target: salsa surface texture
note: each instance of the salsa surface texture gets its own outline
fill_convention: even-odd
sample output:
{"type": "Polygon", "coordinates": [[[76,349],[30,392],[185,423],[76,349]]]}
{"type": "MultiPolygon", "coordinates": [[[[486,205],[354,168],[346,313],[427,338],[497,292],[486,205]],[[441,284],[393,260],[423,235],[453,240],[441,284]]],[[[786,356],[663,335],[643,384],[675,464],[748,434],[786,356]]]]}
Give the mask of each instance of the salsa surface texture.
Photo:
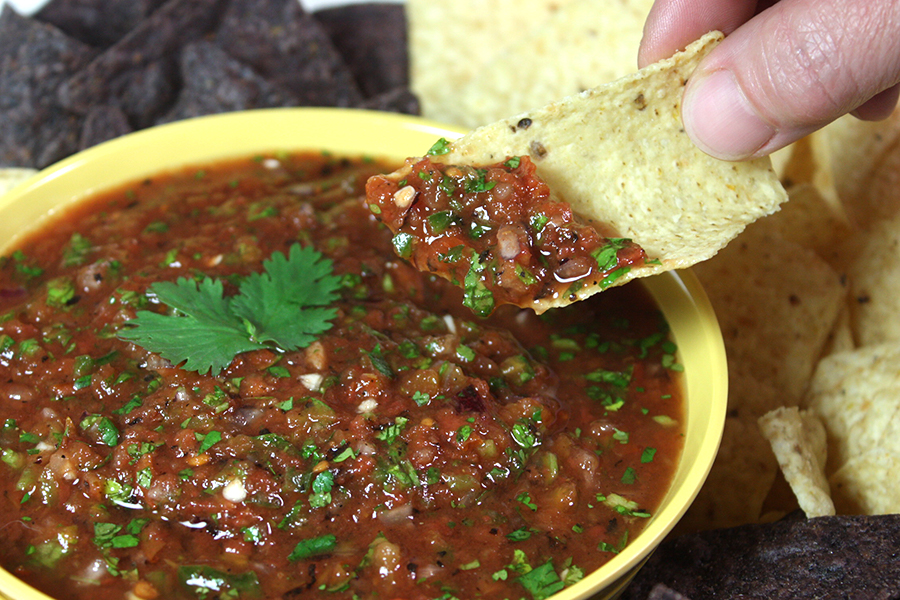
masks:
{"type": "Polygon", "coordinates": [[[389,166],[316,154],[259,157],[154,177],[92,198],[0,260],[0,565],[51,595],[64,599],[175,598],[372,598],[395,599],[545,598],[607,562],[645,526],[667,489],[682,448],[683,414],[676,350],[660,312],[638,285],[611,290],[571,308],[537,314],[505,305],[482,319],[463,305],[463,291],[436,275],[422,273],[393,254],[392,233],[372,215],[365,199],[364,182],[389,166]],[[141,311],[173,315],[150,288],[160,282],[217,280],[228,299],[277,252],[287,255],[296,244],[322,253],[339,281],[330,328],[299,350],[260,349],[240,353],[215,376],[187,370],[121,337],[141,311]]]}
{"type": "Polygon", "coordinates": [[[551,299],[577,300],[576,292],[585,287],[608,288],[633,267],[648,262],[646,252],[631,240],[618,237],[601,224],[583,219],[566,203],[551,196],[549,187],[536,173],[536,167],[528,156],[509,157],[503,162],[480,167],[447,165],[427,157],[407,160],[407,164],[389,175],[373,177],[366,187],[370,208],[394,233],[393,243],[396,253],[424,271],[438,274],[464,289],[463,303],[479,315],[486,316],[498,305],[507,304],[538,309],[551,299]]]}

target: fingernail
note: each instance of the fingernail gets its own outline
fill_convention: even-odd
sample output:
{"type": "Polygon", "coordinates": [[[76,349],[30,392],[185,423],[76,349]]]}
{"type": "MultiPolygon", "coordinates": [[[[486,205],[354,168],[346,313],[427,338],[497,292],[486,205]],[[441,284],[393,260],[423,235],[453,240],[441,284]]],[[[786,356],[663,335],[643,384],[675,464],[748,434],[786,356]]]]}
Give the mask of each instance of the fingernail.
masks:
{"type": "Polygon", "coordinates": [[[710,155],[726,160],[741,160],[749,157],[762,148],[776,135],[776,129],[762,119],[746,98],[730,70],[718,70],[689,83],[683,102],[682,119],[687,133],[699,148],[710,155]]]}

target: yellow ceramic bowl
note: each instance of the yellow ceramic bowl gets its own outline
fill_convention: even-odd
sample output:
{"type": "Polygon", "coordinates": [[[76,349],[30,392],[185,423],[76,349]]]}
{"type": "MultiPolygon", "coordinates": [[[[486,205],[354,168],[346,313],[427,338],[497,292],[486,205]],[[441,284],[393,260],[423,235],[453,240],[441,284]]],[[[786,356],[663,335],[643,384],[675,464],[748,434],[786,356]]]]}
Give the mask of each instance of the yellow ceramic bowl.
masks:
{"type": "MultiPolygon", "coordinates": [[[[70,204],[98,192],[168,169],[280,150],[327,150],[337,154],[370,156],[400,161],[409,156],[422,155],[438,137],[456,138],[463,132],[437,123],[401,115],[340,109],[276,109],[211,116],[152,128],[108,142],[71,157],[43,171],[0,198],[0,250],[16,243],[20,236],[70,204]]],[[[616,596],[688,508],[708,474],[720,442],[726,409],[727,373],[723,343],[715,315],[697,279],[688,271],[643,280],[670,323],[685,369],[687,424],[684,451],[670,489],[661,506],[644,531],[606,565],[554,596],[554,600],[609,599],[616,596]]],[[[0,568],[0,595],[13,600],[39,600],[47,597],[0,568]]]]}

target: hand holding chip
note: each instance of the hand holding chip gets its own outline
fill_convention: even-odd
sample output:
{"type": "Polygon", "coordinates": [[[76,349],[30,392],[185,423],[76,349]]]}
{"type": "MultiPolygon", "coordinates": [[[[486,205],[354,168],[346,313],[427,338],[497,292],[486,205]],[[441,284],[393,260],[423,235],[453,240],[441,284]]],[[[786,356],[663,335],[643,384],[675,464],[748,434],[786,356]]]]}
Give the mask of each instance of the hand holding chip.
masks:
{"type": "Polygon", "coordinates": [[[641,67],[669,55],[711,29],[722,30],[728,37],[699,66],[685,92],[682,116],[687,133],[701,149],[716,157],[734,160],[764,156],[804,136],[848,112],[868,121],[886,118],[896,106],[900,88],[900,49],[895,42],[900,32],[900,3],[889,0],[818,1],[790,0],[760,2],[747,0],[657,0],[648,17],[639,54],[641,67]]]}

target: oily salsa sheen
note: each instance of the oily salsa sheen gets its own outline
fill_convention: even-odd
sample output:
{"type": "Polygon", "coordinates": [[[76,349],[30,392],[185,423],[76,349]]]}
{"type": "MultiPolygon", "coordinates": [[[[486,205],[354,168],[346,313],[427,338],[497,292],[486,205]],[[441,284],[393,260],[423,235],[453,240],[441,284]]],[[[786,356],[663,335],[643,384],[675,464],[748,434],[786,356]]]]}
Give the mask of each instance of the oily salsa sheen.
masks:
{"type": "MultiPolygon", "coordinates": [[[[371,210],[392,230],[395,252],[422,270],[435,273],[464,288],[463,304],[484,317],[498,305],[508,303],[523,307],[539,307],[543,301],[558,298],[577,301],[576,293],[586,285],[606,290],[633,267],[650,262],[644,250],[630,239],[618,237],[605,226],[581,218],[568,204],[551,196],[549,185],[537,176],[535,165],[528,156],[508,157],[505,161],[481,167],[446,165],[427,157],[407,160],[405,165],[389,175],[373,177],[366,186],[371,210]]],[[[431,149],[441,151],[443,139],[431,149]]]]}
{"type": "Polygon", "coordinates": [[[571,308],[537,314],[505,305],[483,319],[462,305],[462,291],[436,275],[422,273],[392,253],[392,233],[371,214],[363,192],[366,179],[390,168],[376,161],[304,153],[251,158],[154,177],[93,198],[7,253],[0,265],[0,565],[56,598],[118,599],[227,598],[540,599],[576,582],[619,552],[648,523],[666,491],[682,448],[683,412],[676,352],[661,314],[639,285],[612,290],[571,308]],[[225,353],[219,365],[209,355],[225,353]]]}

